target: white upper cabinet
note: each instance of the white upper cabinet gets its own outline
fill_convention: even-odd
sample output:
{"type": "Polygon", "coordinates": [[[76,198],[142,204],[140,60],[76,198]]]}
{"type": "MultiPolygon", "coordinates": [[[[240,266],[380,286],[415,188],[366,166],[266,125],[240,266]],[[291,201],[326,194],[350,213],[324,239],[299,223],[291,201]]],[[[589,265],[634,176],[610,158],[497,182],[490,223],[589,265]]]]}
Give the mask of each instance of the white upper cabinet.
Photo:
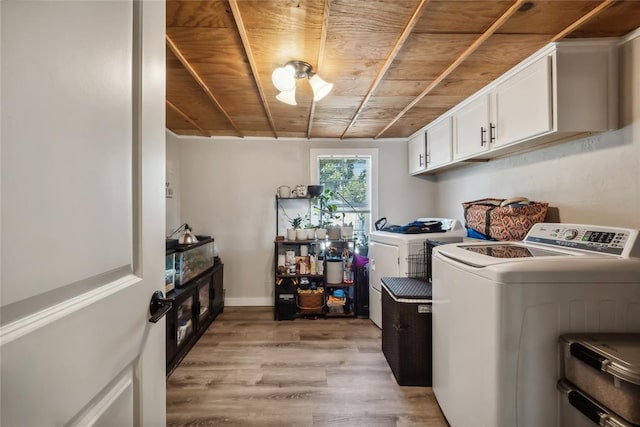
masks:
{"type": "Polygon", "coordinates": [[[542,134],[553,129],[552,115],[553,111],[552,56],[545,56],[519,72],[492,91],[492,119],[489,130],[489,136],[491,148],[503,146],[542,134]]]}
{"type": "Polygon", "coordinates": [[[452,117],[445,117],[445,118],[435,123],[426,129],[426,138],[427,152],[426,156],[427,160],[427,169],[437,167],[449,163],[452,159],[452,142],[453,138],[452,123],[452,117]]]}
{"type": "Polygon", "coordinates": [[[424,132],[420,132],[408,141],[409,165],[409,174],[417,174],[426,171],[426,151],[425,136],[424,132]]]}
{"type": "Polygon", "coordinates": [[[613,39],[587,40],[574,40],[550,44],[424,128],[427,134],[427,167],[416,168],[412,173],[432,172],[459,165],[466,161],[486,160],[529,149],[539,145],[578,137],[591,133],[615,129],[617,125],[617,41],[613,39]],[[438,139],[446,140],[446,127],[444,123],[448,120],[452,120],[451,157],[447,161],[445,144],[440,146],[445,152],[434,152],[435,145],[429,143],[431,131],[439,133],[438,139]],[[437,128],[442,123],[443,128],[437,128]]]}
{"type": "Polygon", "coordinates": [[[488,132],[490,124],[489,94],[484,94],[465,105],[461,108],[453,115],[454,127],[454,142],[453,159],[459,159],[466,158],[488,150],[489,146],[488,141],[488,132]]]}

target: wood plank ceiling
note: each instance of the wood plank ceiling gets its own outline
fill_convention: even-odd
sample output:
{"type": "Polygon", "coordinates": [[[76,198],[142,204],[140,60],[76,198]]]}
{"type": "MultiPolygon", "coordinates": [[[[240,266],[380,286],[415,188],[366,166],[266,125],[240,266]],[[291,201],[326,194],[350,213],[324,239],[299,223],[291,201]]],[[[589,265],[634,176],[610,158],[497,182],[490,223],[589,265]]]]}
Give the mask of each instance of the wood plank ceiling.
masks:
{"type": "Polygon", "coordinates": [[[615,37],[627,34],[640,26],[640,0],[317,0],[167,0],[167,128],[179,135],[323,138],[360,138],[407,137],[548,43],[568,38],[615,37]],[[286,105],[275,98],[278,93],[271,81],[271,71],[290,60],[308,61],[323,79],[334,84],[333,90],[326,98],[314,103],[310,86],[303,78],[296,83],[297,106],[286,105]]]}

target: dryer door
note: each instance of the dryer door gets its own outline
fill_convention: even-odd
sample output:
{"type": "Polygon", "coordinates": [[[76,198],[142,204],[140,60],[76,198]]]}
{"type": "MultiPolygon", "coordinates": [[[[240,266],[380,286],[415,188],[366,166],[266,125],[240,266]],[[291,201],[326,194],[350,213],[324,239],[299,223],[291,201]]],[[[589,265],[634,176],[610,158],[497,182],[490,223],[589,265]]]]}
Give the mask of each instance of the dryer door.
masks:
{"type": "Polygon", "coordinates": [[[399,267],[399,260],[400,255],[398,246],[396,246],[375,242],[370,242],[369,251],[370,273],[370,283],[372,288],[379,292],[381,291],[381,277],[399,277],[401,274],[399,267]]]}

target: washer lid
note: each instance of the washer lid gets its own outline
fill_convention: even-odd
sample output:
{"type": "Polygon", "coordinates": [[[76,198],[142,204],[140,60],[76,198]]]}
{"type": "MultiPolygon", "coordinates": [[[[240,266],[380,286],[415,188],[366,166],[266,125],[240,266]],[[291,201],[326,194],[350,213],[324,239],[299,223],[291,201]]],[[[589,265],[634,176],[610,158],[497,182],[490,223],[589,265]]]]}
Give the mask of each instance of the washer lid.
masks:
{"type": "MultiPolygon", "coordinates": [[[[629,283],[640,284],[640,258],[622,258],[609,255],[568,249],[553,249],[517,242],[485,242],[481,243],[454,243],[433,247],[433,258],[451,266],[446,268],[460,269],[472,274],[500,283],[529,283],[533,284],[550,283],[629,283]],[[516,257],[505,257],[512,254],[516,257]]],[[[434,260],[433,273],[433,282],[443,279],[446,270],[439,265],[437,267],[434,260]]]]}
{"type": "Polygon", "coordinates": [[[468,251],[496,258],[527,258],[545,256],[555,256],[568,255],[565,253],[528,246],[515,244],[505,245],[507,244],[499,244],[495,245],[475,245],[459,246],[468,251]]]}
{"type": "Polygon", "coordinates": [[[484,243],[461,243],[447,244],[435,247],[434,250],[448,258],[473,267],[485,267],[493,265],[506,263],[527,262],[552,258],[599,257],[597,254],[592,254],[584,252],[565,249],[554,249],[544,248],[519,242],[488,242],[484,243]]]}

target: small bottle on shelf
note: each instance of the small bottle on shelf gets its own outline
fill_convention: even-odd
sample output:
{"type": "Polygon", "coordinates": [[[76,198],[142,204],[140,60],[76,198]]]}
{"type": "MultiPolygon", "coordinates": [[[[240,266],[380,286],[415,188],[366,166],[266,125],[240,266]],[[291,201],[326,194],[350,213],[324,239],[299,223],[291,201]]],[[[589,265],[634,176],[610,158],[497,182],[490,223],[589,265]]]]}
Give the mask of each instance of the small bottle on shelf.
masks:
{"type": "Polygon", "coordinates": [[[318,275],[323,275],[324,273],[324,256],[323,251],[320,251],[318,255],[318,259],[316,265],[316,270],[318,275]]]}

